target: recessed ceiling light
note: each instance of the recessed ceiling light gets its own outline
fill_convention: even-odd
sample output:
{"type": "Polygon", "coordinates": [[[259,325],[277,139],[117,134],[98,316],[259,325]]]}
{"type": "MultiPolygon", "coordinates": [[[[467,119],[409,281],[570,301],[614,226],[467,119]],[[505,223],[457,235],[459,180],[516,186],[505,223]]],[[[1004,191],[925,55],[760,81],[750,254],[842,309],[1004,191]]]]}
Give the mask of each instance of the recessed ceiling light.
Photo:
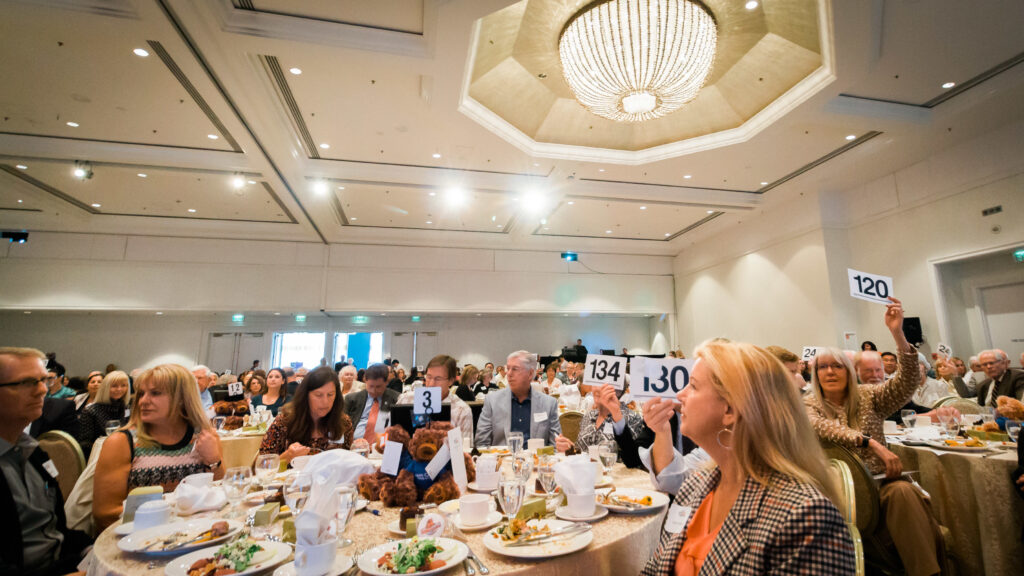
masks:
{"type": "Polygon", "coordinates": [[[426,224],[430,225],[431,223],[432,225],[432,221],[428,221],[430,220],[426,221],[426,224]]]}
{"type": "Polygon", "coordinates": [[[535,167],[539,167],[539,163],[533,163],[534,168],[535,167]]]}
{"type": "Polygon", "coordinates": [[[349,219],[352,221],[357,221],[358,219],[357,217],[353,217],[349,219]]]}
{"type": "Polygon", "coordinates": [[[158,315],[163,315],[164,313],[159,311],[154,314],[158,315]]]}
{"type": "Polygon", "coordinates": [[[436,192],[432,192],[434,191],[428,193],[429,196],[436,196],[436,192]]]}
{"type": "Polygon", "coordinates": [[[338,186],[337,189],[340,190],[345,190],[345,187],[343,186],[338,186]]]}
{"type": "Polygon", "coordinates": [[[671,233],[665,233],[664,236],[667,237],[671,235],[671,233]]]}
{"type": "Polygon", "coordinates": [[[23,203],[23,200],[22,199],[18,199],[17,202],[18,203],[23,203]]]}
{"type": "Polygon", "coordinates": [[[134,54],[140,57],[148,57],[150,53],[146,50],[142,48],[137,48],[133,50],[134,54]]]}
{"type": "Polygon", "coordinates": [[[234,176],[232,179],[232,187],[237,190],[242,188],[246,185],[246,181],[243,177],[239,176],[234,176]]]}
{"type": "Polygon", "coordinates": [[[207,138],[212,140],[216,140],[220,137],[218,135],[214,134],[209,134],[208,133],[207,138]]]}
{"type": "Polygon", "coordinates": [[[612,232],[612,230],[606,230],[605,233],[607,234],[611,234],[612,232]]]}
{"type": "Polygon", "coordinates": [[[639,210],[645,210],[648,208],[645,206],[640,206],[639,210]]]}
{"type": "Polygon", "coordinates": [[[91,206],[95,208],[100,208],[101,206],[101,204],[97,203],[92,203],[91,206]]]}
{"type": "Polygon", "coordinates": [[[949,89],[955,86],[957,84],[954,82],[947,82],[943,84],[942,83],[942,88],[945,89],[949,89]]]}
{"type": "Polygon", "coordinates": [[[275,317],[276,316],[280,316],[282,314],[279,312],[274,312],[275,317]]]}
{"type": "Polygon", "coordinates": [[[745,7],[746,9],[751,10],[756,9],[759,3],[755,0],[751,0],[747,2],[746,1],[745,7]]]}
{"type": "Polygon", "coordinates": [[[856,135],[850,134],[845,137],[846,140],[851,141],[855,139],[856,139],[856,135]]]}
{"type": "Polygon", "coordinates": [[[765,186],[769,184],[767,183],[769,182],[763,181],[759,184],[762,186],[765,186]]]}
{"type": "Polygon", "coordinates": [[[601,168],[600,167],[599,172],[603,172],[601,173],[605,172],[605,169],[601,168]]]}
{"type": "Polygon", "coordinates": [[[693,175],[687,174],[685,176],[684,174],[684,179],[691,179],[693,175]]]}
{"type": "Polygon", "coordinates": [[[325,150],[330,148],[330,145],[327,143],[322,143],[318,146],[322,149],[326,149],[325,150]]]}
{"type": "Polygon", "coordinates": [[[77,122],[69,121],[70,122],[66,122],[66,125],[70,127],[79,127],[79,125],[77,122]]]}
{"type": "Polygon", "coordinates": [[[328,187],[327,183],[322,181],[314,182],[313,189],[315,193],[322,195],[328,193],[328,187]]]}
{"type": "Polygon", "coordinates": [[[257,182],[253,180],[248,180],[247,183],[250,184],[256,184],[257,182]]]}
{"type": "Polygon", "coordinates": [[[433,158],[438,159],[442,157],[443,156],[439,153],[433,153],[432,156],[433,158]]]}
{"type": "Polygon", "coordinates": [[[468,195],[464,189],[456,187],[448,189],[445,193],[445,200],[450,206],[457,207],[464,205],[468,199],[468,195]]]}
{"type": "Polygon", "coordinates": [[[501,224],[497,225],[497,228],[502,228],[503,226],[504,225],[499,225],[501,224]]]}
{"type": "Polygon", "coordinates": [[[77,178],[81,179],[85,178],[85,177],[87,173],[85,169],[80,167],[78,167],[73,170],[73,175],[77,178]]]}
{"type": "Polygon", "coordinates": [[[141,178],[147,178],[147,174],[145,173],[137,173],[137,176],[141,178]]]}
{"type": "Polygon", "coordinates": [[[17,166],[16,164],[16,168],[22,170],[27,170],[27,166],[22,164],[18,164],[17,166]]]}
{"type": "Polygon", "coordinates": [[[189,213],[195,213],[196,211],[196,209],[190,208],[188,210],[189,213]]]}
{"type": "Polygon", "coordinates": [[[574,201],[568,201],[567,205],[574,205],[574,201]]]}
{"type": "Polygon", "coordinates": [[[714,212],[714,210],[707,210],[707,214],[713,214],[714,212]]]}
{"type": "Polygon", "coordinates": [[[301,69],[296,67],[289,68],[289,72],[294,75],[298,75],[302,74],[302,70],[301,69]]]}

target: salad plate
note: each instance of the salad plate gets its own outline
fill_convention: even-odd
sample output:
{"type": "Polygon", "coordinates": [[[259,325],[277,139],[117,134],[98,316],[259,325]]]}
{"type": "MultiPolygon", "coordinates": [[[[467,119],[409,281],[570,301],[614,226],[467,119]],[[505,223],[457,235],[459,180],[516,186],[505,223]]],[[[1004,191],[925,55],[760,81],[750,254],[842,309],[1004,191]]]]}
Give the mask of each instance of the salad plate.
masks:
{"type": "Polygon", "coordinates": [[[227,545],[205,548],[171,560],[165,568],[165,576],[188,576],[190,569],[198,562],[204,559],[208,559],[212,561],[217,553],[230,549],[227,557],[236,563],[230,568],[235,571],[233,576],[245,576],[268,570],[286,561],[292,553],[292,548],[287,544],[279,542],[261,541],[257,542],[247,539],[241,539],[227,545]],[[245,543],[258,546],[260,550],[248,554],[245,550],[245,543]]]}
{"type": "Polygon", "coordinates": [[[456,566],[460,566],[469,553],[465,544],[448,538],[436,537],[420,539],[414,537],[380,545],[364,552],[359,558],[357,564],[361,571],[372,576],[380,576],[399,573],[421,576],[437,574],[456,566]],[[418,568],[426,565],[435,565],[440,561],[444,564],[420,571],[406,572],[406,568],[418,568]],[[387,564],[381,562],[388,560],[395,569],[389,569],[387,564]],[[434,547],[439,547],[441,551],[436,551],[434,547]]]}

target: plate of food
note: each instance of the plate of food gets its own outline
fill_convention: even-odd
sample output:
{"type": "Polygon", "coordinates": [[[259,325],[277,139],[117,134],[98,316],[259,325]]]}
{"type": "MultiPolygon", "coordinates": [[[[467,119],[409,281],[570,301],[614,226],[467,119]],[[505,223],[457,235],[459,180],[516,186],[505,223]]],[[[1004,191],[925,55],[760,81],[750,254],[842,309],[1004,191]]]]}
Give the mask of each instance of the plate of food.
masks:
{"type": "Polygon", "coordinates": [[[625,488],[620,490],[616,489],[606,492],[598,492],[597,497],[597,503],[607,508],[613,512],[627,514],[644,514],[658,510],[669,504],[670,500],[666,494],[657,491],[633,488],[625,488]]]}
{"type": "Polygon", "coordinates": [[[934,448],[944,450],[962,452],[983,452],[991,450],[986,443],[975,438],[966,440],[948,439],[928,442],[927,445],[934,448]]]}
{"type": "Polygon", "coordinates": [[[487,549],[498,554],[523,559],[535,559],[570,554],[586,547],[593,541],[593,534],[589,524],[550,519],[534,519],[527,521],[516,519],[492,529],[484,535],[483,541],[487,549]]]}
{"type": "Polygon", "coordinates": [[[213,576],[217,574],[232,574],[236,576],[244,576],[267,570],[284,562],[292,553],[292,548],[288,544],[268,541],[255,541],[249,538],[239,538],[221,546],[204,548],[170,561],[165,568],[165,576],[213,576]]]}
{"type": "Polygon", "coordinates": [[[489,447],[483,448],[478,448],[478,452],[481,454],[488,454],[507,455],[511,454],[511,453],[507,446],[493,446],[489,447]]]}
{"type": "Polygon", "coordinates": [[[117,544],[119,549],[126,552],[154,555],[177,555],[185,552],[225,541],[239,532],[243,526],[237,521],[206,518],[171,523],[137,531],[120,539],[117,544]]]}
{"type": "Polygon", "coordinates": [[[455,566],[460,566],[469,553],[465,544],[451,539],[438,537],[420,539],[414,537],[380,545],[364,552],[358,559],[358,567],[362,572],[375,576],[394,574],[413,574],[417,576],[425,576],[442,572],[455,566]]]}

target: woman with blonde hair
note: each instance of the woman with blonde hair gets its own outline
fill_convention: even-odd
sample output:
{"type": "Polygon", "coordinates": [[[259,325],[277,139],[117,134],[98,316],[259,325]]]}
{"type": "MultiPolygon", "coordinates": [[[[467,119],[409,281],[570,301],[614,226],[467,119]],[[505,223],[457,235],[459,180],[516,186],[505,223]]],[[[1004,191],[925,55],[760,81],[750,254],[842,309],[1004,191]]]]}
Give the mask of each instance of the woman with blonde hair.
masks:
{"type": "MultiPolygon", "coordinates": [[[[693,473],[682,485],[673,501],[686,513],[668,516],[657,550],[644,569],[643,574],[766,574],[781,570],[789,574],[854,574],[855,566],[854,546],[842,517],[833,502],[836,494],[823,454],[784,366],[771,353],[747,343],[708,342],[698,348],[689,382],[678,395],[680,430],[708,454],[713,464],[693,473]]],[[[673,410],[669,401],[653,400],[659,408],[646,417],[664,439],[673,410]]],[[[672,460],[671,442],[655,443],[653,472],[657,474],[672,460]]]]}
{"type": "Polygon", "coordinates": [[[196,379],[185,367],[174,364],[163,364],[142,372],[136,380],[136,394],[128,423],[104,441],[97,464],[94,487],[93,513],[97,534],[121,516],[123,502],[130,490],[142,486],[161,485],[165,492],[173,491],[181,480],[191,474],[211,471],[218,480],[223,474],[220,440],[207,419],[200,399],[196,379]]]}
{"type": "Polygon", "coordinates": [[[107,422],[118,421],[120,425],[124,425],[128,419],[131,400],[130,383],[128,375],[122,371],[113,371],[103,378],[95,397],[95,401],[86,407],[78,413],[79,432],[77,438],[87,458],[96,439],[105,434],[107,422]]]}

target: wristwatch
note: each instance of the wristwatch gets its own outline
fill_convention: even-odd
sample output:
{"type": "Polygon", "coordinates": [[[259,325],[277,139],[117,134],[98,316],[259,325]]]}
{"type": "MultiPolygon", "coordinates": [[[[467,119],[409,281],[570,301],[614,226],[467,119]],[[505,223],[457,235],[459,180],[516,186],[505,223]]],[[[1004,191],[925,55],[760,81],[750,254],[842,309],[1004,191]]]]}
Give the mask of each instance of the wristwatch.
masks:
{"type": "Polygon", "coordinates": [[[860,446],[866,448],[869,444],[871,437],[867,435],[862,435],[861,444],[860,446]]]}
{"type": "Polygon", "coordinates": [[[214,463],[206,465],[210,471],[213,471],[220,467],[222,463],[220,460],[214,463]]]}

